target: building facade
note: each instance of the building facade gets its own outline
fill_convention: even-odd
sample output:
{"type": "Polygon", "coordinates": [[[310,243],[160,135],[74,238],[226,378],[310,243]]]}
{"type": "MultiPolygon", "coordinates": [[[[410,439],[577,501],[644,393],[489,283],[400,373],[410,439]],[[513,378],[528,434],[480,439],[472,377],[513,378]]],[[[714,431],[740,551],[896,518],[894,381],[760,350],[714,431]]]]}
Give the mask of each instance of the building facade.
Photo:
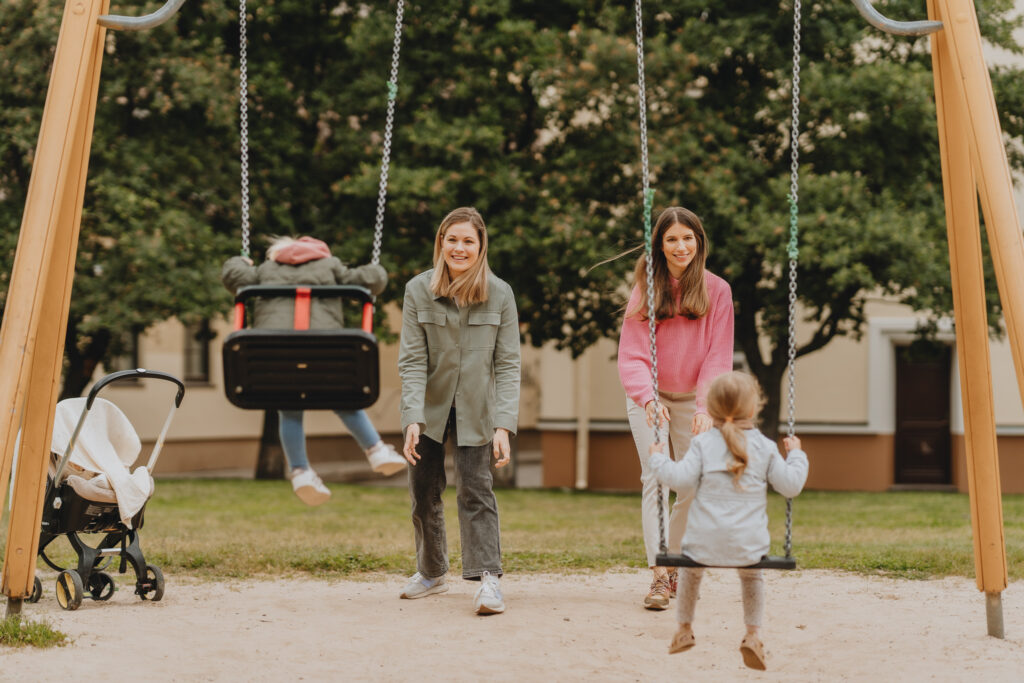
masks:
{"type": "MultiPolygon", "coordinates": [[[[796,428],[811,458],[809,489],[882,491],[903,487],[967,490],[963,423],[953,326],[941,328],[936,345],[914,345],[919,317],[905,307],[880,300],[869,305],[867,331],[860,340],[842,337],[796,362],[796,428]]],[[[576,359],[555,348],[523,346],[523,383],[517,451],[540,464],[542,486],[622,491],[639,490],[639,464],[626,418],[626,398],[617,377],[615,340],[603,340],[576,359]]],[[[187,378],[187,392],[158,463],[157,474],[254,470],[263,422],[263,412],[237,409],[225,399],[221,372],[220,349],[229,329],[224,321],[213,321],[207,334],[168,320],[140,337],[134,363],[187,378]]],[[[997,433],[1003,492],[1024,493],[1024,413],[1006,338],[991,342],[997,433]]],[[[170,385],[143,382],[109,387],[103,394],[123,409],[146,443],[157,437],[171,396],[170,385]]],[[[401,387],[397,372],[397,345],[381,345],[381,398],[367,411],[385,440],[400,444],[399,404],[401,387]]],[[[334,414],[310,411],[306,419],[312,461],[359,460],[358,449],[334,414]]],[[[392,305],[388,318],[396,333],[400,326],[400,310],[392,305]]],[[[812,331],[798,326],[798,339],[812,331]]]]}

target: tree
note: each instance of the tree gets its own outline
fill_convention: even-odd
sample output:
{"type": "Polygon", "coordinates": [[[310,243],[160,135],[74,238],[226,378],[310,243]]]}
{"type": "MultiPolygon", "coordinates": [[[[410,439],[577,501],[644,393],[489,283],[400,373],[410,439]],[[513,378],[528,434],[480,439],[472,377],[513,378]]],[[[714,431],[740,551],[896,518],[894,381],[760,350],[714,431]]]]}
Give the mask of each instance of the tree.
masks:
{"type": "MultiPolygon", "coordinates": [[[[69,319],[62,397],[80,395],[100,361],[123,352],[124,339],[156,322],[177,316],[188,322],[222,313],[228,306],[227,294],[216,285],[219,265],[229,247],[226,239],[237,221],[236,182],[234,107],[229,94],[234,82],[231,63],[217,32],[229,14],[215,3],[204,3],[172,24],[144,33],[109,31],[107,38],[69,319]]],[[[0,5],[0,59],[6,74],[0,85],[0,218],[4,285],[9,274],[23,209],[63,3],[16,1],[0,5]]]]}
{"type": "MultiPolygon", "coordinates": [[[[630,257],[591,267],[638,244],[642,235],[634,14],[629,4],[583,0],[433,0],[407,3],[382,262],[392,276],[382,300],[396,300],[410,275],[430,266],[432,236],[441,217],[456,205],[476,205],[489,222],[492,266],[517,291],[524,338],[537,346],[550,342],[578,354],[601,337],[617,335],[630,257]]],[[[76,350],[93,360],[105,341],[169,316],[204,316],[228,310],[216,268],[236,247],[238,217],[237,86],[238,25],[233,3],[205,0],[186,4],[173,23],[146,34],[113,33],[104,69],[72,311],[76,350]]],[[[850,3],[833,0],[803,7],[799,304],[815,333],[800,341],[799,356],[820,349],[837,336],[861,334],[867,298],[884,294],[937,317],[951,308],[927,38],[893,38],[869,28],[850,3]]],[[[652,181],[657,207],[684,203],[703,217],[712,243],[709,268],[731,282],[737,309],[737,340],[769,397],[765,429],[775,431],[786,354],[789,82],[792,2],[678,0],[649,7],[644,26],[652,181]]],[[[335,0],[267,0],[249,5],[250,138],[253,246],[259,259],[266,234],[303,233],[323,238],[349,263],[369,260],[395,16],[393,3],[340,3],[335,0]]],[[[21,210],[61,3],[18,0],[0,8],[0,118],[0,240],[9,261],[21,210]]],[[[981,13],[983,33],[994,43],[1016,52],[1011,0],[990,0],[981,13]]],[[[1022,111],[1024,93],[1020,69],[992,69],[1002,112],[1022,111]]],[[[1006,114],[1002,125],[1014,140],[1022,133],[1023,117],[1006,114]]],[[[892,0],[892,16],[915,16],[918,4],[892,0]]],[[[1012,166],[1024,167],[1017,144],[1010,147],[1012,166]]],[[[994,321],[999,311],[993,290],[989,303],[994,321]]]]}
{"type": "MultiPolygon", "coordinates": [[[[936,317],[952,310],[928,40],[897,38],[871,30],[849,3],[830,2],[803,7],[799,304],[814,334],[798,341],[797,356],[815,352],[838,336],[859,336],[865,323],[865,302],[883,294],[936,317]]],[[[780,387],[787,360],[787,271],[790,90],[792,3],[685,1],[646,19],[646,51],[652,182],[658,193],[657,207],[674,202],[692,207],[703,217],[712,245],[708,266],[731,282],[736,306],[737,342],[765,390],[768,402],[763,414],[765,431],[776,433],[781,404],[780,387]]],[[[616,37],[629,35],[622,26],[613,34],[596,18],[581,25],[559,46],[563,53],[534,83],[559,88],[559,104],[541,114],[557,134],[543,153],[549,174],[582,191],[562,214],[574,236],[617,246],[618,231],[639,223],[635,210],[624,210],[624,176],[636,175],[636,163],[603,160],[620,131],[634,130],[635,89],[622,86],[629,47],[616,37]],[[625,220],[615,223],[616,207],[625,220]]],[[[575,290],[561,282],[557,288],[578,293],[565,304],[573,327],[556,332],[554,320],[533,340],[554,338],[579,353],[596,336],[615,333],[600,312],[612,310],[616,295],[600,283],[609,275],[598,270],[575,290]]],[[[1021,49],[1009,35],[1020,20],[1011,18],[1012,1],[989,2],[981,17],[987,38],[1019,54],[1021,49]]],[[[1019,112],[1022,93],[1019,69],[995,69],[996,90],[1003,112],[1019,112]]],[[[1020,116],[1006,115],[1003,129],[1018,140],[1022,131],[1020,116]]],[[[893,2],[892,14],[911,17],[916,8],[893,2]]],[[[990,318],[996,326],[1000,308],[990,295],[990,318]]],[[[1021,169],[1019,150],[1011,148],[1013,168],[1021,169]]]]}

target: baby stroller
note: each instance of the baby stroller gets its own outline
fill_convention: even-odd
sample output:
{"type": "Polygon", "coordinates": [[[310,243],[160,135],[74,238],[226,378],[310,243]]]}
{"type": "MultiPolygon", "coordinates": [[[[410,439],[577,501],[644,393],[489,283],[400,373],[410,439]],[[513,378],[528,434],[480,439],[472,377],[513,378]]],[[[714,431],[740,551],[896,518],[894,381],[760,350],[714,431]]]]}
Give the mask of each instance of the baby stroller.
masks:
{"type": "MultiPolygon", "coordinates": [[[[175,411],[184,397],[184,383],[170,374],[142,369],[113,372],[96,382],[87,397],[67,399],[57,404],[51,450],[51,466],[45,494],[38,554],[50,567],[59,572],[56,584],[56,599],[64,610],[76,610],[80,605],[87,589],[92,600],[109,600],[115,589],[113,578],[103,570],[115,557],[119,559],[118,573],[124,574],[129,563],[136,574],[135,593],[143,600],[160,601],[164,592],[164,579],[160,568],[146,563],[139,544],[138,531],[143,526],[145,505],[153,492],[152,473],[175,411]],[[141,442],[127,417],[111,402],[97,396],[101,389],[117,381],[144,378],[160,379],[175,383],[178,387],[174,402],[145,467],[128,470],[141,451],[141,442]],[[61,567],[45,553],[47,548],[59,536],[66,536],[78,557],[77,568],[61,567]],[[79,534],[105,534],[99,543],[93,546],[82,541],[79,534]]],[[[37,602],[43,590],[37,576],[29,602],[37,602]]]]}

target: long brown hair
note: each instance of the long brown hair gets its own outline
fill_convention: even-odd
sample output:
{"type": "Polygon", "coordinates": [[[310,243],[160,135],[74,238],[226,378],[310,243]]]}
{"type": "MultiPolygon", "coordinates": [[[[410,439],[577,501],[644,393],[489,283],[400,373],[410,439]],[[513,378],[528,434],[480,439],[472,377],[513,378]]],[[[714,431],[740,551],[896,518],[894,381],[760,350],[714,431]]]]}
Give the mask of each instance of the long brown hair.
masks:
{"type": "Polygon", "coordinates": [[[746,372],[732,371],[719,376],[711,383],[706,400],[707,409],[715,425],[720,431],[734,459],[728,469],[733,475],[734,484],[738,486],[738,482],[749,462],[746,437],[743,430],[755,427],[750,416],[756,416],[764,402],[760,387],[755,378],[746,372]]]}
{"type": "Polygon", "coordinates": [[[473,207],[460,207],[450,212],[442,221],[437,231],[434,244],[433,259],[434,269],[430,284],[431,291],[437,296],[457,298],[464,305],[485,302],[488,297],[488,274],[491,272],[487,261],[488,236],[486,226],[480,213],[473,207]],[[443,241],[448,228],[459,223],[470,223],[476,231],[480,245],[478,259],[468,270],[453,279],[443,256],[443,241]]]}
{"type": "MultiPolygon", "coordinates": [[[[660,213],[653,229],[652,242],[655,320],[659,321],[679,315],[692,319],[698,319],[707,314],[710,304],[705,278],[705,266],[708,250],[706,233],[699,216],[684,207],[668,207],[660,213]],[[697,243],[697,252],[683,273],[679,285],[679,298],[677,302],[663,245],[665,233],[676,223],[693,230],[697,243]]],[[[634,271],[634,280],[641,294],[638,304],[626,312],[627,317],[636,316],[646,320],[648,315],[646,255],[642,253],[638,259],[634,271]]]]}

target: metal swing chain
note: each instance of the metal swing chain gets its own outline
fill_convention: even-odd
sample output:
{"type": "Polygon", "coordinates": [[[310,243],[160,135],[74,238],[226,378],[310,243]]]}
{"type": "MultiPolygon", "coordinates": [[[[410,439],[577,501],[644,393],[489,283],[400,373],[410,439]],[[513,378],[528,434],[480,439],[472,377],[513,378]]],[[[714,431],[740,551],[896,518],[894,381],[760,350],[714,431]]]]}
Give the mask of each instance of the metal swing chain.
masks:
{"type": "MultiPolygon", "coordinates": [[[[379,264],[382,236],[384,210],[385,210],[395,105],[397,95],[399,62],[405,0],[398,0],[397,5],[390,78],[388,82],[388,100],[373,245],[371,263],[379,264]]],[[[241,256],[250,258],[249,169],[248,140],[248,108],[246,0],[239,0],[240,62],[240,144],[241,166],[241,217],[242,239],[241,256]]]]}
{"type": "Polygon", "coordinates": [[[241,228],[242,236],[241,257],[250,258],[250,226],[249,203],[249,170],[248,137],[248,92],[247,69],[247,33],[246,0],[239,0],[239,48],[240,70],[239,83],[240,139],[241,177],[241,228]]]}
{"type": "Polygon", "coordinates": [[[398,0],[397,4],[391,65],[390,78],[387,84],[388,88],[388,100],[379,185],[371,263],[379,264],[381,248],[384,215],[386,200],[395,107],[398,84],[398,74],[404,10],[404,0],[398,0]]]}
{"type": "MultiPolygon", "coordinates": [[[[793,436],[795,432],[795,377],[797,278],[798,244],[799,156],[799,115],[801,36],[801,0],[794,0],[793,59],[791,129],[790,133],[791,165],[790,193],[788,198],[790,210],[790,237],[787,249],[789,259],[788,330],[788,407],[787,436],[793,436]]],[[[792,499],[786,498],[786,530],[784,543],[785,557],[791,557],[792,543],[792,499]]]]}
{"type": "MultiPolygon", "coordinates": [[[[660,441],[661,421],[661,409],[658,381],[656,330],[653,273],[653,251],[651,218],[654,190],[650,188],[646,104],[642,10],[642,0],[635,0],[637,65],[638,75],[638,97],[642,177],[645,263],[646,269],[646,291],[648,310],[649,338],[652,384],[655,405],[654,430],[656,444],[660,441]]],[[[665,526],[665,516],[662,485],[658,481],[656,490],[657,494],[660,552],[666,555],[667,549],[665,526]]]]}

